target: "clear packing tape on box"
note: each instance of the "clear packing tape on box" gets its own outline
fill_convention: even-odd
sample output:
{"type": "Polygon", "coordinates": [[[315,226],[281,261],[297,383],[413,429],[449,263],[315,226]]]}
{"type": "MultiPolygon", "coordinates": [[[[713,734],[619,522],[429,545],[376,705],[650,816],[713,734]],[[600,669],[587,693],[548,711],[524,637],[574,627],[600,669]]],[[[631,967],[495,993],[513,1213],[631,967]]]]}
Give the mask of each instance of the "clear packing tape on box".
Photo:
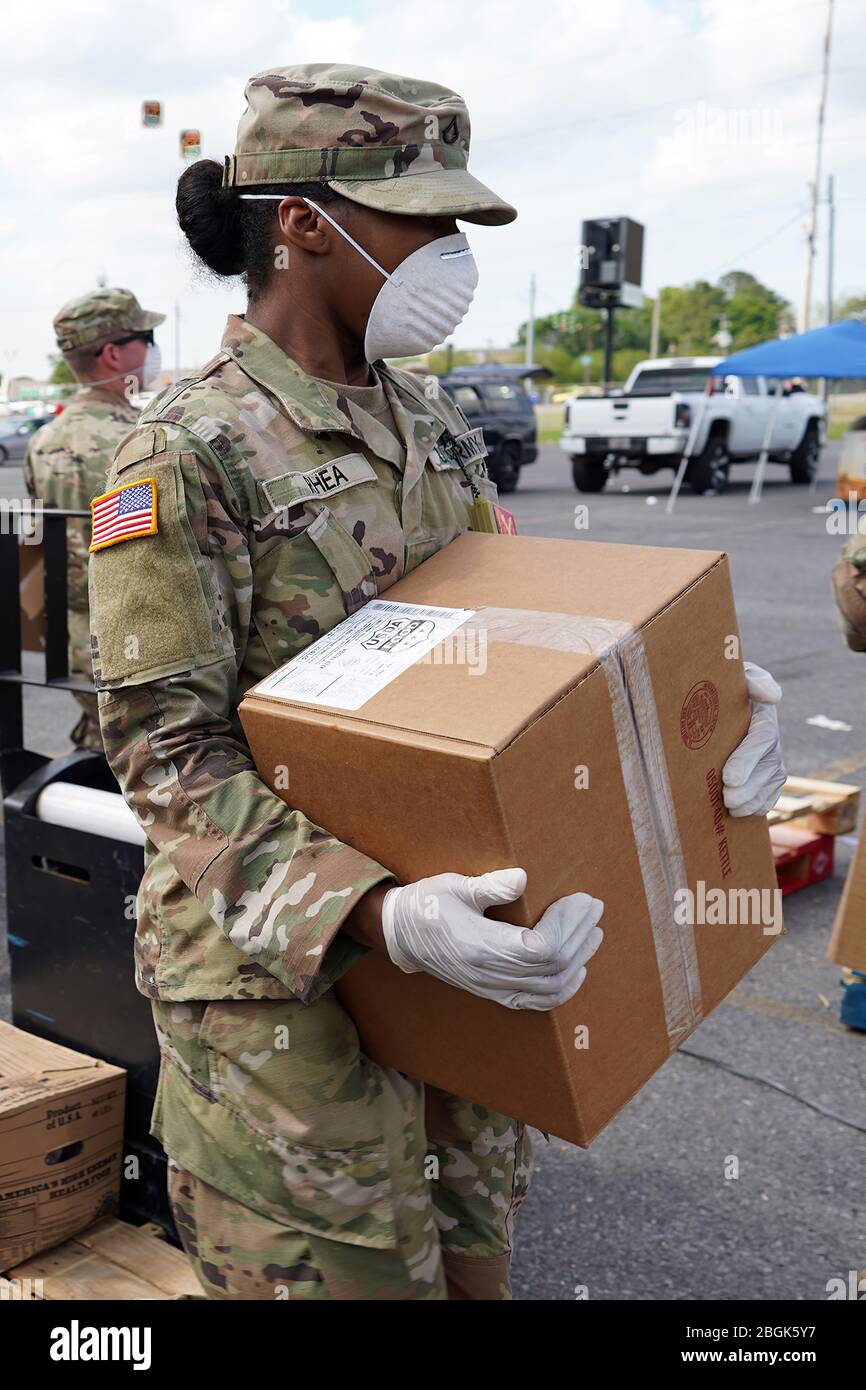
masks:
{"type": "Polygon", "coordinates": [[[651,926],[662,991],[667,1030],[673,1051],[703,1017],[699,971],[693,925],[676,921],[674,892],[686,886],[686,870],[650,673],[641,634],[624,621],[572,614],[486,607],[476,610],[464,627],[467,639],[471,632],[483,640],[522,644],[598,657],[606,678],[618,751],[651,926]]]}

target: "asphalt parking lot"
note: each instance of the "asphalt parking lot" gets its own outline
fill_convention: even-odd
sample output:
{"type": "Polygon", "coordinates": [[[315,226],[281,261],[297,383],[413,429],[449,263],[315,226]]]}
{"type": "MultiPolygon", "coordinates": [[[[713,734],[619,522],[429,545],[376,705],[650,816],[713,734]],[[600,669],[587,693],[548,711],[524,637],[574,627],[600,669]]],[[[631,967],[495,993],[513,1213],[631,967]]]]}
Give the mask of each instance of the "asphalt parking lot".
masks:
{"type": "MultiPolygon", "coordinates": [[[[862,1176],[866,1154],[866,1035],[851,1034],[838,1023],[838,972],[824,954],[852,846],[840,843],[834,878],[785,899],[786,934],[732,994],[587,1151],[536,1137],[536,1174],[518,1224],[514,1270],[517,1298],[574,1299],[585,1286],[591,1299],[823,1299],[829,1278],[866,1265],[862,1176]],[[740,1179],[724,1178],[726,1155],[740,1158],[740,1179]]],[[[848,651],[840,635],[828,578],[842,541],[829,533],[823,507],[832,495],[838,444],[824,451],[821,479],[814,492],[790,485],[783,467],[770,467],[761,503],[749,504],[751,466],[736,466],[723,496],[701,498],[682,492],[672,517],[664,513],[672,475],[623,472],[598,496],[581,496],[571,485],[568,458],[547,444],[510,501],[522,533],[614,542],[727,550],[730,559],[744,654],[773,671],[784,688],[780,717],[788,771],[862,784],[866,762],[866,659],[848,651]],[[808,723],[819,714],[851,727],[831,731],[808,723]],[[575,531],[575,507],[588,505],[588,529],[575,531]]]]}
{"type": "MultiPolygon", "coordinates": [[[[514,1297],[533,1300],[606,1299],[825,1299],[828,1280],[866,1266],[863,1175],[866,1158],[866,1035],[848,1033],[838,1022],[838,970],[825,959],[826,944],[852,846],[850,837],[838,843],[835,877],[786,899],[786,935],[587,1151],[535,1135],[535,1178],[518,1221],[514,1265],[514,1297]],[[739,1158],[739,1179],[724,1177],[728,1157],[739,1158]]],[[[737,466],[724,496],[698,498],[683,492],[672,518],[664,513],[671,476],[624,473],[602,495],[580,496],[571,484],[568,460],[555,445],[543,445],[538,463],[526,469],[518,491],[507,500],[524,535],[726,550],[730,556],[744,653],[773,672],[785,690],[780,716],[788,771],[862,784],[866,767],[866,658],[846,650],[831,598],[830,573],[842,540],[828,532],[824,503],[832,496],[837,444],[825,449],[821,482],[814,492],[790,485],[784,470],[771,468],[760,505],[749,504],[750,467],[737,466]],[[587,505],[588,528],[575,529],[575,506],[587,505]],[[821,727],[808,722],[820,716],[843,727],[821,727]]],[[[69,696],[28,695],[25,724],[27,745],[52,754],[62,752],[76,712],[69,696]]],[[[8,978],[0,939],[0,1016],[9,1016],[8,978]]],[[[2,469],[5,496],[20,495],[20,468],[2,469]]]]}

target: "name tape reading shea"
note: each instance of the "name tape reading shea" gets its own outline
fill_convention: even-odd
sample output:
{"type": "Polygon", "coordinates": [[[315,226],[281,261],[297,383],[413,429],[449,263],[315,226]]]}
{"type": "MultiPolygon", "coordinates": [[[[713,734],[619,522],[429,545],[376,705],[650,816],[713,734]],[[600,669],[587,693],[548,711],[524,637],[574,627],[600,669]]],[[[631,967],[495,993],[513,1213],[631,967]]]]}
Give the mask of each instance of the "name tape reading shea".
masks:
{"type": "Polygon", "coordinates": [[[476,610],[457,609],[373,599],[257,686],[257,693],[289,701],[316,704],[344,710],[356,710],[468,620],[476,610]]]}

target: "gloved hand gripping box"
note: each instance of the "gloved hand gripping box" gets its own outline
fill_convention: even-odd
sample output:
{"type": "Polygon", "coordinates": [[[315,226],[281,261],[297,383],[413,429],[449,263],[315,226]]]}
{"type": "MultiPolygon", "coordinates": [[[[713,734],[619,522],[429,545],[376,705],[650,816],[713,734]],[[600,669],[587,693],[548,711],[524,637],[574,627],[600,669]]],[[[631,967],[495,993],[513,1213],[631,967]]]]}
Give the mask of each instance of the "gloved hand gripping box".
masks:
{"type": "Polygon", "coordinates": [[[782,929],[766,817],[731,818],[722,804],[722,765],[747,731],[750,717],[727,560],[723,553],[472,534],[461,536],[253,689],[240,707],[243,725],[261,775],[290,805],[409,882],[446,870],[474,874],[517,865],[529,873],[524,897],[487,915],[531,927],[553,900],[579,890],[605,900],[604,939],[576,996],[550,1013],[508,1009],[420,973],[405,975],[380,952],[368,952],[335,986],[371,1058],[580,1145],[587,1145],[762,956],[782,929]]]}

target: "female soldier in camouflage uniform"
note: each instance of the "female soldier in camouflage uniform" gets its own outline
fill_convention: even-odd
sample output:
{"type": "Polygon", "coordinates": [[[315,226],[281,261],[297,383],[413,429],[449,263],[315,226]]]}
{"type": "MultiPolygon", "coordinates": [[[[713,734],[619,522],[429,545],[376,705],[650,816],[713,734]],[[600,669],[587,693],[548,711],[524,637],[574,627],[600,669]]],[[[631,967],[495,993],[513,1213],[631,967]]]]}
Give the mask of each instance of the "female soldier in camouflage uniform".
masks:
{"type": "MultiPolygon", "coordinates": [[[[439,86],[360,69],[317,65],[264,73],[250,81],[234,157],[191,165],[179,181],[179,220],[195,254],[218,275],[246,275],[248,315],[230,317],[220,350],[203,369],[155,399],[117,453],[105,495],[95,499],[90,571],[95,673],[106,754],[149,839],[136,932],[137,984],[151,1000],[163,1061],[152,1129],[170,1156],[169,1183],[178,1229],[210,1298],[508,1298],[512,1226],[531,1174],[530,1144],[524,1125],[370,1062],[330,986],[367,948],[386,949],[403,969],[423,969],[514,1006],[548,1008],[573,994],[600,939],[601,904],[580,893],[554,904],[533,934],[487,920],[483,908],[518,898],[525,880],[519,869],[469,880],[455,874],[396,889],[382,918],[393,875],[277,799],[257,776],[236,713],[245,690],[469,527],[473,498],[494,499],[481,441],[446,395],[431,398],[423,380],[369,360],[368,320],[386,275],[432,241],[467,259],[454,218],[501,225],[517,214],[466,171],[470,124],[463,100],[439,86]],[[429,954],[436,936],[452,945],[450,964],[429,954]],[[465,934],[483,944],[482,959],[466,962],[465,934]]],[[[403,326],[430,312],[429,348],[459,322],[460,308],[442,328],[438,281],[424,301],[402,304],[403,326]]],[[[444,268],[441,302],[457,301],[444,268]]]]}
{"type": "MultiPolygon", "coordinates": [[[[483,444],[453,403],[379,359],[435,346],[456,325],[471,295],[469,251],[453,219],[504,224],[515,211],[466,172],[470,122],[462,100],[442,87],[358,68],[315,65],[265,72],[250,81],[234,157],[190,166],[177,189],[180,222],[194,252],[218,275],[246,275],[248,315],[230,317],[220,351],[199,373],[159,396],[117,452],[106,494],[94,500],[90,571],[94,674],[107,757],[149,840],[136,932],[137,984],[151,1000],[163,1059],[152,1129],[168,1152],[170,1192],[181,1236],[209,1296],[216,1298],[507,1299],[513,1223],[531,1174],[530,1146],[524,1125],[372,1062],[360,1052],[357,1032],[330,987],[367,948],[385,950],[404,971],[422,970],[511,1007],[550,1009],[574,994],[601,939],[601,903],[579,893],[553,903],[532,932],[489,920],[483,909],[517,899],[526,880],[516,867],[470,879],[455,873],[396,887],[389,871],[278,800],[257,775],[236,712],[247,689],[464,531],[496,494],[484,467],[483,444]]],[[[725,770],[727,804],[734,814],[755,814],[773,802],[781,771],[774,711],[765,703],[725,770]]]]}

